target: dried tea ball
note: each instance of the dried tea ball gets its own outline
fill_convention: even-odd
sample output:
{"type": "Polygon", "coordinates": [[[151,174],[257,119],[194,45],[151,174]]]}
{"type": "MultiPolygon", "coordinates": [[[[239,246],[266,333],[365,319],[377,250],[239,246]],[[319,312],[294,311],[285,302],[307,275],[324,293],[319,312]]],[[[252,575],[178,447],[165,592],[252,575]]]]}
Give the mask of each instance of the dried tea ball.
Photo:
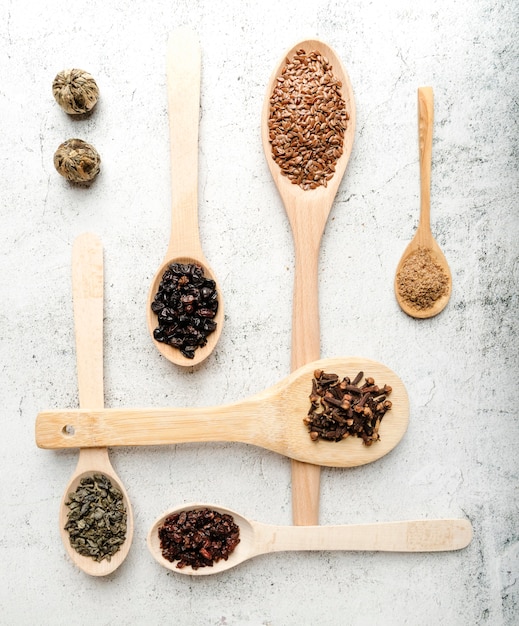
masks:
{"type": "Polygon", "coordinates": [[[99,97],[99,89],[93,77],[88,73],[80,69],[69,69],[61,71],[57,74],[53,82],[52,87],[54,97],[60,106],[68,113],[74,115],[87,113],[93,109],[96,104],[99,97]]]}
{"type": "Polygon", "coordinates": [[[93,146],[80,139],[73,138],[66,141],[59,146],[54,155],[54,164],[57,171],[69,181],[79,183],[87,183],[93,180],[99,172],[101,160],[99,154],[93,146]]]}

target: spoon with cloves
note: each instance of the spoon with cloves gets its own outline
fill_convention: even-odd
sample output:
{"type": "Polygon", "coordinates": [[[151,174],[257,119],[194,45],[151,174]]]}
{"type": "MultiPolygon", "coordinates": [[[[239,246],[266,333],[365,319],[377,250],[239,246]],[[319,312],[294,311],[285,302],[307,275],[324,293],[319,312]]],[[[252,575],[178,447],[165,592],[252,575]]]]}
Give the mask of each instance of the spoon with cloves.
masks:
{"type": "MultiPolygon", "coordinates": [[[[273,386],[254,395],[231,404],[208,407],[165,407],[89,409],[57,409],[40,412],[36,419],[36,442],[39,447],[50,449],[104,446],[168,445],[181,443],[238,442],[258,446],[305,463],[334,467],[354,467],[373,462],[393,450],[405,434],[409,420],[409,401],[406,389],[401,379],[385,365],[365,358],[349,357],[323,359],[306,364],[273,386]],[[378,423],[380,439],[367,446],[360,436],[348,436],[339,441],[314,441],[305,420],[312,406],[310,396],[313,392],[316,372],[333,372],[341,377],[358,371],[390,387],[391,409],[378,423]]],[[[359,388],[358,399],[366,398],[359,388]]],[[[376,394],[385,393],[381,387],[376,394]]],[[[371,421],[370,429],[377,428],[371,421]]]]}

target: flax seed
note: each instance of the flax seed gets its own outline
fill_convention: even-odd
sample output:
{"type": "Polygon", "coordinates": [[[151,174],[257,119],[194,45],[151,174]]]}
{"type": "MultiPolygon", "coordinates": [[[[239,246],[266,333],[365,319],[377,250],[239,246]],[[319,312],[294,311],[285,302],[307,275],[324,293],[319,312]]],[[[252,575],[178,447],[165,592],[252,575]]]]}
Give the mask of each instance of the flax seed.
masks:
{"type": "Polygon", "coordinates": [[[287,59],[270,97],[269,128],[269,137],[273,159],[279,166],[283,175],[305,190],[326,186],[333,176],[336,164],[343,152],[344,135],[349,117],[341,92],[342,84],[334,75],[328,60],[315,51],[307,53],[303,50],[298,50],[292,59],[287,59]]]}

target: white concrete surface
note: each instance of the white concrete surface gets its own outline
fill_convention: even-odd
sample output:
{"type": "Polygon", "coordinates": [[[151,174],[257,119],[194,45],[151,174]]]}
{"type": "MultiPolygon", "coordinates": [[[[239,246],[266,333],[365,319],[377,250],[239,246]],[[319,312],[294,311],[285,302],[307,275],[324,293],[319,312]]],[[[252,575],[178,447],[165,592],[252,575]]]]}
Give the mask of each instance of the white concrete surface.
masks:
{"type": "Polygon", "coordinates": [[[8,625],[171,624],[249,626],[326,625],[507,625],[517,623],[519,607],[517,321],[518,236],[518,4],[512,0],[338,1],[261,2],[92,0],[84,3],[5,1],[0,5],[0,166],[1,448],[0,623],[8,625]],[[406,437],[392,453],[372,465],[350,470],[322,471],[321,524],[467,516],[474,525],[474,542],[462,552],[424,555],[326,553],[265,555],[221,576],[192,579],[166,572],[153,561],[144,544],[148,526],[168,506],[193,500],[220,503],[266,523],[291,523],[290,463],[284,458],[246,445],[217,444],[111,449],[111,458],[130,495],[136,515],[133,549],[119,571],[105,579],[91,579],[72,566],[60,541],[57,513],[62,492],[76,464],[77,451],[53,452],[35,447],[34,422],[39,410],[77,406],[70,272],[71,245],[78,233],[95,231],[105,248],[105,400],[108,407],[209,405],[230,402],[270,386],[289,372],[293,248],[288,223],[265,162],[259,135],[260,112],[269,75],[283,51],[310,34],[331,43],[348,69],[356,95],[358,122],[354,150],[323,239],[320,272],[322,356],[362,355],[385,363],[401,376],[409,392],[412,416],[406,437]],[[166,249],[169,225],[169,157],[164,62],[167,32],[182,23],[198,30],[203,54],[200,138],[200,226],[204,251],[221,282],[226,305],[225,330],[215,355],[194,371],[179,370],[157,354],[145,327],[147,287],[166,249]],[[436,101],[432,185],[432,227],[451,265],[454,281],[452,299],[443,314],[426,322],[409,319],[397,307],[392,288],[395,267],[417,224],[419,204],[416,93],[420,85],[433,85],[436,101]],[[57,71],[73,65],[91,71],[101,88],[101,101],[91,118],[72,120],[54,102],[50,86],[57,71]],[[74,189],[54,171],[52,156],[59,143],[74,135],[94,144],[102,156],[102,173],[90,189],[74,189]]]}

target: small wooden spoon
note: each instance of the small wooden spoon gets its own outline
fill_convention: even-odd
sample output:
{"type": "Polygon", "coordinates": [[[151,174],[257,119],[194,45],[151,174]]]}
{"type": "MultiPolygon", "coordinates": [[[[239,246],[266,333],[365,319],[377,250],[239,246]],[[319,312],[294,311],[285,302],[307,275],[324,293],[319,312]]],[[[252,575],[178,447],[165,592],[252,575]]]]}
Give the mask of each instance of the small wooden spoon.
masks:
{"type": "MultiPolygon", "coordinates": [[[[60,507],[59,520],[61,536],[65,547],[72,561],[87,574],[94,576],[103,576],[114,572],[126,558],[131,545],[133,534],[133,517],[131,505],[125,489],[110,462],[107,449],[103,446],[92,448],[81,448],[76,468],[65,490],[60,507]],[[75,491],[82,479],[95,473],[105,474],[123,494],[123,500],[127,513],[127,529],[125,541],[118,552],[110,560],[94,561],[91,557],[82,556],[71,546],[68,532],[64,528],[67,522],[69,509],[66,504],[69,493],[75,491]]],[[[104,405],[103,378],[103,252],[101,242],[94,234],[87,233],[77,237],[73,245],[72,270],[73,305],[74,310],[79,401],[81,409],[102,409],[104,405]]]]}
{"type": "Polygon", "coordinates": [[[420,214],[419,223],[416,233],[404,252],[396,270],[394,286],[397,302],[405,313],[411,317],[424,319],[435,316],[444,309],[450,298],[452,286],[452,278],[448,262],[432,234],[430,224],[430,196],[434,108],[433,91],[431,87],[420,87],[418,91],[418,120],[419,142],[420,182],[420,214]],[[418,309],[410,305],[401,295],[398,288],[398,277],[402,267],[411,254],[415,253],[419,248],[428,250],[433,260],[441,267],[448,278],[448,285],[446,293],[436,300],[430,308],[424,309],[418,309]]]}
{"type": "Polygon", "coordinates": [[[205,258],[201,247],[198,224],[198,135],[200,96],[201,54],[200,47],[195,33],[185,27],[171,33],[168,44],[167,63],[167,76],[172,192],[171,228],[169,244],[163,262],[152,280],[147,303],[147,320],[149,331],[159,352],[170,361],[180,366],[194,366],[199,364],[211,354],[221,334],[224,317],[224,308],[221,290],[215,277],[205,258]],[[209,335],[205,346],[197,348],[193,359],[186,358],[177,348],[155,340],[152,333],[157,326],[157,315],[150,309],[163,274],[171,263],[198,264],[203,268],[205,277],[216,282],[219,306],[214,320],[217,325],[216,330],[209,335]]]}
{"type": "Polygon", "coordinates": [[[247,560],[263,554],[286,551],[376,551],[399,552],[433,552],[457,550],[467,547],[472,538],[472,527],[469,521],[464,519],[421,520],[351,525],[323,526],[282,526],[266,524],[248,519],[229,509],[209,504],[194,503],[180,506],[167,512],[156,520],[148,533],[147,544],[152,555],[158,563],[168,569],[180,574],[196,576],[215,574],[228,570],[247,560]],[[231,515],[240,529],[240,542],[227,560],[221,560],[208,567],[202,567],[195,570],[190,566],[176,568],[178,561],[171,562],[163,557],[160,545],[158,530],[168,516],[174,513],[205,508],[231,515]]]}
{"type": "Polygon", "coordinates": [[[337,467],[353,467],[377,460],[395,447],[404,435],[409,420],[409,403],[407,393],[401,379],[386,366],[366,359],[351,358],[345,359],[336,358],[319,360],[305,365],[272,387],[242,401],[224,406],[193,408],[173,408],[73,410],[54,410],[40,413],[36,420],[36,443],[41,448],[63,448],[105,446],[163,445],[193,442],[228,441],[245,443],[262,447],[306,463],[337,467]],[[314,369],[337,374],[341,377],[354,375],[360,371],[374,378],[378,385],[389,384],[392,388],[391,398],[392,408],[385,415],[380,427],[380,439],[367,448],[358,437],[349,437],[339,442],[312,441],[303,420],[309,411],[314,369]]]}
{"type": "MultiPolygon", "coordinates": [[[[292,230],[295,252],[295,268],[292,325],[292,342],[291,369],[295,370],[304,364],[320,358],[320,334],[318,288],[318,267],[320,243],[332,205],[350,157],[354,139],[356,119],[356,111],[353,91],[349,77],[339,58],[327,44],[316,39],[299,42],[284,54],[273,73],[268,84],[262,112],[262,143],[269,168],[284,205],[292,230]],[[282,175],[280,168],[273,158],[269,135],[270,98],[278,77],[286,63],[300,49],[310,52],[317,51],[330,62],[334,74],[342,83],[342,94],[349,117],[344,139],[343,153],[336,165],[335,174],[326,187],[321,186],[313,190],[304,190],[282,175]]],[[[292,461],[292,497],[293,519],[295,524],[313,525],[318,523],[320,472],[319,467],[306,465],[292,461]]]]}

